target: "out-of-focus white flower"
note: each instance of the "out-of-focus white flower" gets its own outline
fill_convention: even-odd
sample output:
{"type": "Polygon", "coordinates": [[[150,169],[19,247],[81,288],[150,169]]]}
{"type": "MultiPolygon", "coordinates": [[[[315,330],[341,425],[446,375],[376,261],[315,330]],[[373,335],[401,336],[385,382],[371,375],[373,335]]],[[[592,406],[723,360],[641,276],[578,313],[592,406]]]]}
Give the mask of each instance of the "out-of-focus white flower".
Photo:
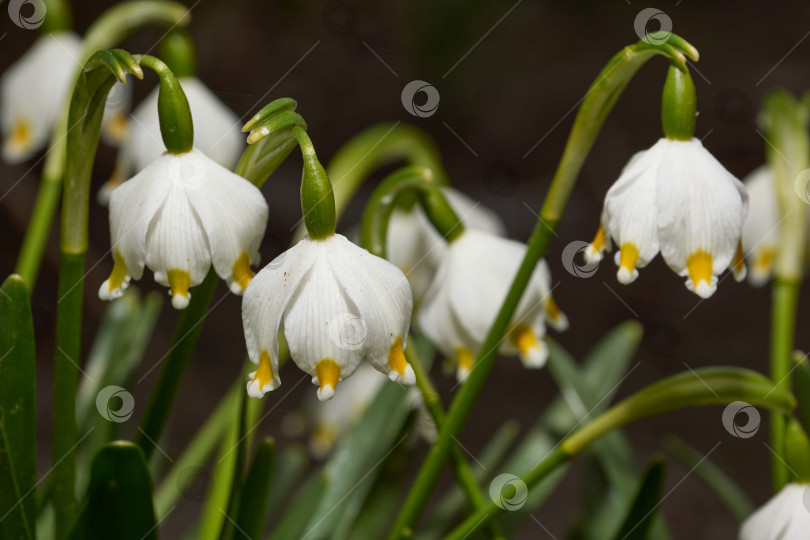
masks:
{"type": "Polygon", "coordinates": [[[81,65],[81,38],[73,32],[47,33],[38,38],[34,45],[0,77],[0,128],[3,138],[2,158],[9,163],[21,163],[46,146],[54,126],[60,119],[74,77],[81,65]]]}
{"type": "Polygon", "coordinates": [[[806,540],[810,535],[810,484],[800,483],[789,483],[763,506],[746,519],[740,530],[739,540],[806,540]]]}
{"type": "Polygon", "coordinates": [[[250,265],[259,263],[259,246],[264,233],[268,216],[268,207],[261,192],[250,182],[222,167],[195,148],[184,154],[164,154],[124,185],[114,191],[110,203],[110,222],[114,267],[110,276],[99,289],[100,299],[111,299],[121,297],[131,278],[140,279],[145,265],[152,270],[156,281],[171,288],[172,304],[177,309],[185,309],[190,299],[189,288],[202,282],[212,265],[219,276],[227,281],[232,292],[239,294],[245,289],[253,276],[250,265]]]}
{"type": "MultiPolygon", "coordinates": [[[[241,133],[241,123],[238,117],[203,83],[197,77],[185,77],[178,80],[186,96],[191,110],[194,128],[194,146],[228,170],[234,168],[244,148],[244,138],[241,133]]],[[[155,88],[131,115],[126,134],[121,146],[113,175],[99,191],[98,198],[103,205],[109,198],[109,194],[128,177],[133,171],[138,172],[158,158],[165,150],[160,131],[157,102],[159,89],[155,88]]]]}
{"type": "Polygon", "coordinates": [[[117,146],[121,144],[126,136],[129,126],[127,117],[132,105],[132,85],[128,83],[115,82],[108,95],[102,121],[101,130],[101,137],[104,142],[113,146],[117,146]]]}
{"type": "Polygon", "coordinates": [[[748,197],[744,186],[707,151],[698,139],[684,141],[661,138],[651,149],[635,154],[622,172],[620,177],[607,192],[599,230],[586,253],[586,261],[592,264],[601,260],[603,250],[610,247],[612,239],[620,247],[614,258],[618,268],[617,279],[624,284],[630,283],[638,277],[638,269],[647,265],[659,251],[671,269],[687,279],[686,287],[703,298],[711,296],[717,288],[717,275],[730,267],[737,281],[744,279],[746,273],[740,237],[748,208],[748,197]]]}
{"type": "MultiPolygon", "coordinates": [[[[388,259],[405,273],[411,285],[414,297],[415,305],[419,306],[423,297],[429,286],[447,246],[446,242],[431,224],[420,205],[415,205],[410,211],[396,210],[392,213],[389,223],[386,242],[388,259]]],[[[497,214],[484,207],[464,194],[452,188],[446,187],[442,191],[451,207],[458,215],[466,228],[480,230],[501,236],[505,234],[505,227],[497,214]]]]}
{"type": "Polygon", "coordinates": [[[242,307],[243,323],[249,357],[259,368],[250,375],[247,387],[250,397],[260,397],[279,386],[278,365],[278,331],[283,328],[292,359],[298,367],[312,376],[312,383],[319,385],[318,396],[323,402],[333,397],[338,382],[351,376],[364,358],[392,380],[408,384],[415,383],[414,371],[403,356],[413,307],[411,291],[406,278],[394,265],[353,244],[342,235],[332,235],[318,241],[307,237],[275,259],[257,274],[245,291],[242,307]]]}
{"type": "MultiPolygon", "coordinates": [[[[456,360],[458,380],[464,380],[471,370],[474,356],[478,351],[492,325],[524,258],[527,245],[473,229],[467,229],[449,245],[441,260],[435,277],[426,294],[417,317],[417,324],[443,354],[456,360]]],[[[551,295],[549,270],[544,260],[539,262],[515,312],[506,338],[500,346],[503,354],[519,354],[525,366],[531,368],[543,367],[547,358],[547,349],[543,340],[546,320],[557,329],[564,330],[568,325],[567,317],[559,310],[551,295]]]]}
{"type": "Polygon", "coordinates": [[[763,165],[752,172],[743,180],[748,191],[749,197],[750,210],[743,228],[743,249],[749,261],[750,270],[749,281],[753,284],[758,286],[764,284],[770,277],[772,272],[780,237],[780,222],[777,198],[773,175],[767,166],[763,165]]]}

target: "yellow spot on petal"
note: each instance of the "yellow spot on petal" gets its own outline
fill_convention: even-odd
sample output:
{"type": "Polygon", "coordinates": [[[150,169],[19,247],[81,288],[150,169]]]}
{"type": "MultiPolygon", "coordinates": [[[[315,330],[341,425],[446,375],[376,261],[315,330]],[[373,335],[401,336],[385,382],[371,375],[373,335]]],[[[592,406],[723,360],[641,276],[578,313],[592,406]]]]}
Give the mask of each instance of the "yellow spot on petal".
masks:
{"type": "Polygon", "coordinates": [[[632,275],[638,261],[639,253],[638,248],[633,243],[627,242],[621,245],[620,254],[620,268],[623,268],[632,275]]]}
{"type": "Polygon", "coordinates": [[[606,244],[606,238],[603,226],[600,225],[594,238],[591,243],[592,246],[596,251],[601,252],[604,248],[606,244]]]}
{"type": "Polygon", "coordinates": [[[115,250],[114,255],[114,266],[109,278],[109,291],[111,292],[119,288],[125,281],[127,274],[127,270],[124,259],[118,250],[115,250]]]}
{"type": "Polygon", "coordinates": [[[271,364],[271,359],[267,350],[262,350],[260,354],[259,365],[253,376],[252,382],[258,382],[259,389],[263,389],[265,386],[273,381],[274,376],[271,364]]]}
{"type": "Polygon", "coordinates": [[[254,275],[250,267],[250,259],[247,252],[243,252],[235,262],[232,269],[232,275],[233,279],[241,288],[244,292],[254,275]]]}
{"type": "Polygon", "coordinates": [[[523,357],[528,357],[533,350],[541,348],[540,347],[539,341],[529,325],[525,324],[517,324],[510,333],[510,340],[523,357]]]}
{"type": "Polygon", "coordinates": [[[189,296],[188,291],[190,286],[191,278],[189,272],[177,269],[170,269],[167,273],[167,277],[171,290],[171,297],[178,296],[185,298],[189,296]]]}
{"type": "Polygon", "coordinates": [[[14,147],[21,150],[25,150],[29,148],[31,143],[32,129],[30,123],[25,119],[17,119],[12,128],[9,138],[9,143],[14,147]]]}
{"type": "Polygon", "coordinates": [[[456,349],[455,353],[456,357],[457,369],[461,371],[470,372],[472,369],[474,361],[473,354],[469,349],[461,347],[461,348],[456,349]]]}
{"type": "Polygon", "coordinates": [[[340,377],[341,369],[337,363],[330,359],[324,359],[317,363],[316,368],[316,375],[318,379],[321,391],[323,391],[325,387],[329,386],[333,389],[335,389],[340,377]]]}
{"type": "Polygon", "coordinates": [[[713,273],[712,255],[708,252],[704,250],[699,250],[690,255],[687,261],[687,269],[695,289],[701,281],[711,285],[713,273]]]}
{"type": "Polygon", "coordinates": [[[128,123],[126,117],[120,113],[111,118],[107,126],[110,136],[116,141],[121,141],[124,137],[128,128],[128,123]]]}
{"type": "Polygon", "coordinates": [[[389,367],[402,377],[404,377],[406,373],[407,363],[403,349],[401,336],[398,336],[390,349],[388,357],[389,367]]]}
{"type": "Polygon", "coordinates": [[[547,315],[550,320],[554,321],[558,320],[561,314],[561,310],[551,295],[549,294],[546,299],[545,304],[545,310],[547,315]]]}
{"type": "Polygon", "coordinates": [[[757,273],[762,275],[769,274],[773,265],[775,253],[774,249],[770,247],[764,248],[758,252],[754,258],[753,265],[757,273]]]}

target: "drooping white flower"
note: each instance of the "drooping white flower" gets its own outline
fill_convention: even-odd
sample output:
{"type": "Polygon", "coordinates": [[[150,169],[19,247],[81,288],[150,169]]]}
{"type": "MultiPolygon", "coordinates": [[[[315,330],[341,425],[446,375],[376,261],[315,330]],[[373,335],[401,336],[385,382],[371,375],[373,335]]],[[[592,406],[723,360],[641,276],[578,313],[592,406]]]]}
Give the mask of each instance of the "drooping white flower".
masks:
{"type": "Polygon", "coordinates": [[[73,32],[59,32],[41,35],[29,50],[0,77],[0,127],[3,137],[2,159],[10,163],[19,163],[29,158],[47,145],[53,128],[59,120],[74,77],[81,65],[81,38],[73,32]]]}
{"type": "Polygon", "coordinates": [[[748,197],[744,186],[706,150],[698,139],[683,141],[662,138],[651,149],[635,154],[606,195],[599,229],[586,254],[586,261],[592,264],[601,260],[603,250],[610,247],[612,239],[620,247],[614,258],[618,268],[617,279],[626,285],[638,278],[638,269],[647,265],[659,251],[671,269],[686,278],[686,287],[703,298],[711,296],[717,288],[717,275],[730,267],[738,281],[744,279],[746,273],[740,237],[748,208],[748,197]]]}
{"type": "Polygon", "coordinates": [[[259,263],[259,246],[264,233],[268,216],[268,207],[260,191],[248,181],[222,167],[195,148],[189,152],[177,155],[165,153],[125,184],[113,192],[110,202],[110,223],[114,267],[110,276],[100,287],[99,297],[106,300],[121,297],[131,278],[140,279],[144,266],[152,270],[156,281],[171,288],[172,305],[181,310],[188,305],[190,295],[188,289],[202,282],[212,264],[217,274],[227,281],[232,292],[239,294],[245,289],[253,276],[250,265],[259,263]]]}
{"type": "Polygon", "coordinates": [[[242,306],[243,322],[249,357],[259,367],[251,375],[247,387],[249,396],[260,397],[279,386],[277,333],[283,328],[292,359],[298,367],[312,376],[312,383],[319,385],[318,396],[323,402],[333,396],[338,382],[351,376],[364,358],[392,380],[408,384],[415,382],[414,370],[407,364],[404,353],[413,305],[411,292],[406,277],[394,265],[353,244],[341,235],[333,235],[317,241],[307,237],[270,263],[255,276],[246,290],[242,306]]]}
{"type": "MultiPolygon", "coordinates": [[[[241,121],[202,81],[195,77],[183,77],[178,80],[187,98],[193,119],[195,147],[224,167],[231,169],[235,166],[244,148],[244,138],[241,133],[241,121]]],[[[157,102],[159,89],[155,88],[131,115],[126,134],[120,149],[112,177],[101,189],[98,196],[100,202],[105,203],[111,192],[134,172],[139,172],[160,156],[165,150],[160,131],[157,102]]]]}
{"type": "Polygon", "coordinates": [[[780,238],[780,221],[776,190],[773,175],[767,166],[763,165],[752,172],[743,180],[749,194],[750,210],[743,228],[743,249],[749,261],[750,269],[749,281],[753,284],[758,286],[764,284],[770,277],[775,260],[780,238]]]}
{"type": "MultiPolygon", "coordinates": [[[[418,325],[444,355],[456,359],[458,380],[464,380],[472,368],[473,357],[477,353],[493,323],[524,258],[527,248],[525,244],[468,228],[449,245],[441,260],[435,277],[427,292],[417,317],[418,325]]],[[[500,347],[503,354],[519,354],[526,368],[541,368],[547,359],[547,349],[543,340],[546,320],[557,329],[564,330],[568,325],[567,317],[559,310],[551,295],[549,270],[544,260],[535,269],[514,315],[507,335],[500,347]]]]}
{"type": "Polygon", "coordinates": [[[747,518],[740,529],[739,540],[806,540],[810,534],[810,484],[798,483],[789,483],[763,506],[747,518]]]}
{"type": "MultiPolygon", "coordinates": [[[[415,305],[419,305],[432,280],[441,259],[447,248],[446,242],[431,224],[420,205],[415,205],[410,211],[394,210],[389,221],[387,236],[387,258],[404,272],[408,278],[414,295],[415,305]]],[[[460,218],[465,227],[484,231],[501,236],[505,234],[505,228],[498,215],[486,208],[464,194],[450,187],[446,187],[441,190],[451,207],[460,218]]]]}

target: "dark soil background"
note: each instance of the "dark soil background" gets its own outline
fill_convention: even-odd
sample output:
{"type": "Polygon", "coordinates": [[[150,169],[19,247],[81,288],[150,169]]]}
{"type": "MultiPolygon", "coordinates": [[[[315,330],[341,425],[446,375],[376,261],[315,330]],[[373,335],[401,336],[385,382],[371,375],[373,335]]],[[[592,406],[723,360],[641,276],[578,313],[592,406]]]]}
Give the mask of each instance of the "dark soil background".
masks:
{"type": "MultiPolygon", "coordinates": [[[[275,97],[295,97],[320,157],[326,161],[349,137],[376,122],[398,120],[419,126],[436,138],[454,185],[499,212],[512,238],[527,239],[573,122],[576,107],[600,69],[615,52],[637,40],[633,19],[647,4],[635,1],[577,2],[522,1],[472,2],[265,2],[200,0],[194,4],[190,29],[198,44],[199,77],[239,115],[246,118],[275,97]],[[429,118],[415,118],[401,106],[400,90],[414,78],[432,83],[441,95],[439,110],[429,118]]],[[[617,283],[612,261],[587,280],[570,275],[561,264],[562,249],[573,240],[590,240],[598,224],[602,197],[632,153],[651,146],[660,135],[660,92],[667,64],[656,58],[629,85],[597,140],[547,255],[556,283],[555,298],[572,321],[569,332],[552,336],[579,358],[607,331],[623,320],[638,319],[648,334],[633,364],[639,363],[620,388],[620,397],[672,373],[708,365],[739,365],[767,372],[770,290],[724,280],[714,298],[702,302],[657,258],[628,288],[617,283]]],[[[698,47],[702,57],[693,70],[700,110],[696,136],[739,178],[764,162],[763,139],[756,131],[756,114],[765,91],[780,85],[799,95],[810,86],[810,14],[806,1],[679,2],[657,4],[672,20],[674,31],[698,47]]],[[[175,459],[229,385],[239,376],[244,353],[239,298],[229,297],[210,313],[161,447],[175,459]]],[[[670,414],[626,429],[642,464],[660,450],[662,437],[674,432],[705,453],[720,443],[711,456],[759,505],[771,495],[767,420],[753,439],[736,439],[723,430],[720,406],[670,414]]],[[[508,417],[528,427],[557,391],[547,371],[526,372],[515,359],[504,359],[493,372],[461,441],[476,452],[508,417]]],[[[720,503],[686,468],[671,459],[663,511],[676,538],[734,538],[737,525],[720,503]]],[[[46,471],[49,457],[51,374],[58,260],[56,228],[33,297],[39,349],[40,471],[46,471]]],[[[0,275],[11,274],[37,190],[40,165],[0,166],[0,275]]],[[[266,263],[286,247],[300,212],[297,195],[301,159],[293,155],[263,188],[272,212],[261,255],[266,263]]],[[[91,206],[91,240],[85,296],[85,348],[89,346],[106,305],[95,294],[111,268],[106,208],[91,206]]],[[[557,538],[563,538],[577,512],[581,483],[575,469],[535,517],[557,538]]],[[[6,69],[38,36],[15,26],[2,13],[0,19],[0,72],[6,69]]],[[[139,373],[146,373],[167,351],[177,314],[167,303],[139,373]]],[[[311,388],[304,384],[289,395],[261,425],[260,432],[281,438],[281,420],[311,388]]],[[[176,537],[203,507],[198,498],[189,498],[165,520],[165,537],[176,537]]],[[[82,33],[109,2],[86,0],[74,3],[76,27],[82,33]]],[[[147,51],[163,33],[151,28],[128,39],[123,46],[133,52],[147,51]]],[[[808,291],[803,291],[797,347],[810,350],[808,291]]],[[[115,151],[103,147],[96,163],[94,191],[111,173],[115,151]]],[[[138,419],[158,374],[156,369],[134,391],[138,419]]],[[[356,223],[374,178],[351,205],[342,225],[356,223]]],[[[436,369],[433,373],[447,403],[453,383],[436,369]]],[[[548,533],[530,520],[521,538],[545,538],[548,533]]],[[[134,86],[137,99],[151,90],[155,77],[134,86]]],[[[296,378],[295,367],[287,365],[281,374],[289,386],[296,378]]],[[[148,272],[136,287],[158,291],[148,272]]],[[[284,388],[267,396],[271,403],[282,399],[284,388]]],[[[134,433],[137,424],[131,420],[124,428],[134,433]]],[[[215,298],[227,292],[221,284],[215,298]]]]}

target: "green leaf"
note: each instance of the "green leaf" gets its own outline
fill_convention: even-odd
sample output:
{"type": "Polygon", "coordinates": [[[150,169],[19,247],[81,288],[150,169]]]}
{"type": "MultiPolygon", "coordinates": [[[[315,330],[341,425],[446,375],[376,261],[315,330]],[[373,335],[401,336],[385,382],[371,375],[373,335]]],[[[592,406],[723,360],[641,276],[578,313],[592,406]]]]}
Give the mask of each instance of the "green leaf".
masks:
{"type": "Polygon", "coordinates": [[[661,494],[665,477],[666,463],[664,459],[659,457],[653,460],[649,467],[639,488],[633,504],[618,533],[614,538],[618,540],[645,540],[648,536],[654,515],[660,504],[661,494]]]}
{"type": "Polygon", "coordinates": [[[268,512],[267,519],[272,521],[289,502],[289,496],[300,483],[309,465],[309,456],[306,448],[296,445],[283,449],[278,458],[274,473],[274,479],[270,487],[267,505],[268,512]]]}
{"type": "Polygon", "coordinates": [[[0,289],[0,422],[5,434],[5,448],[16,482],[16,486],[21,496],[21,509],[25,515],[32,537],[35,533],[36,501],[32,494],[36,481],[36,382],[34,333],[30,303],[26,286],[19,276],[13,275],[7,278],[0,289]]]}
{"type": "Polygon", "coordinates": [[[794,364],[794,390],[798,401],[799,417],[806,432],[810,432],[810,364],[806,355],[796,351],[793,358],[794,364]]]}
{"type": "Polygon", "coordinates": [[[810,481],[810,442],[807,435],[798,421],[793,418],[789,418],[786,425],[785,448],[785,459],[787,463],[788,470],[797,477],[792,480],[806,483],[810,481]]]}
{"type": "Polygon", "coordinates": [[[752,513],[755,507],[745,493],[734,481],[703,454],[694,449],[676,436],[668,436],[664,443],[664,448],[680,461],[711,489],[721,502],[740,523],[752,513]]]}
{"type": "Polygon", "coordinates": [[[299,493],[294,499],[270,537],[270,540],[286,540],[292,538],[303,538],[307,530],[307,525],[321,500],[328,481],[325,475],[319,471],[308,479],[299,493]]]}
{"type": "Polygon", "coordinates": [[[272,477],[275,454],[275,444],[272,438],[266,438],[259,442],[252,464],[249,468],[241,491],[239,513],[236,522],[238,531],[245,533],[249,538],[260,538],[265,521],[272,477]]]}
{"type": "Polygon", "coordinates": [[[34,537],[31,532],[31,527],[21,504],[21,493],[14,472],[4,430],[0,424],[0,487],[0,529],[1,536],[10,540],[33,540],[34,537]]]}
{"type": "Polygon", "coordinates": [[[119,540],[157,540],[157,525],[153,511],[151,491],[152,486],[146,461],[139,447],[129,441],[116,441],[106,446],[98,453],[93,461],[90,481],[79,519],[70,535],[70,540],[104,540],[112,538],[119,540]]]}

